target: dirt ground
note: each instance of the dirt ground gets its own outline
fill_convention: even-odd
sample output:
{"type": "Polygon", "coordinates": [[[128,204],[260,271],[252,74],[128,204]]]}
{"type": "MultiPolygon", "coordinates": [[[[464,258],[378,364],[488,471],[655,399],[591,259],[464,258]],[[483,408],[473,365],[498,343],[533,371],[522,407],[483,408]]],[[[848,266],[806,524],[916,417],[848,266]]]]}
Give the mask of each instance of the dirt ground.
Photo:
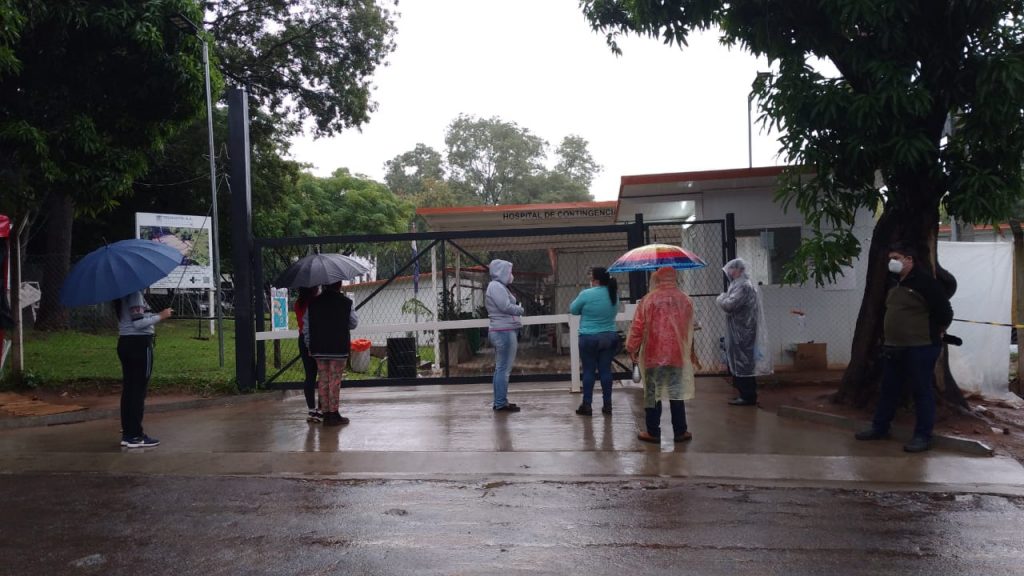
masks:
{"type": "MultiPolygon", "coordinates": [[[[1017,408],[1002,402],[989,402],[979,397],[968,399],[973,411],[968,414],[940,408],[937,415],[935,433],[973,439],[992,447],[996,454],[1009,455],[1024,464],[1024,408],[1017,408]]],[[[873,405],[863,409],[832,403],[831,398],[838,388],[843,372],[838,369],[818,372],[780,372],[768,378],[760,378],[759,403],[763,409],[775,411],[781,406],[786,405],[869,421],[873,412],[873,405]]],[[[905,408],[898,411],[896,423],[912,426],[914,420],[912,410],[905,408]]]]}

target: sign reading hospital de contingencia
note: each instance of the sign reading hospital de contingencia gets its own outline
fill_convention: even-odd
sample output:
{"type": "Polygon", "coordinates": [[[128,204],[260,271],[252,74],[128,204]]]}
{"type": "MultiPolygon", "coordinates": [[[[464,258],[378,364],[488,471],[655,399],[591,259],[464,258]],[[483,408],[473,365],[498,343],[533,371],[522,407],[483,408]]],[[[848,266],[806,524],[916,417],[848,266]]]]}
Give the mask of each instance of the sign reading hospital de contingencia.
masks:
{"type": "Polygon", "coordinates": [[[506,212],[502,214],[502,220],[508,221],[548,220],[603,217],[614,217],[614,208],[606,207],[608,208],[577,208],[555,209],[531,210],[516,211],[506,212]]]}

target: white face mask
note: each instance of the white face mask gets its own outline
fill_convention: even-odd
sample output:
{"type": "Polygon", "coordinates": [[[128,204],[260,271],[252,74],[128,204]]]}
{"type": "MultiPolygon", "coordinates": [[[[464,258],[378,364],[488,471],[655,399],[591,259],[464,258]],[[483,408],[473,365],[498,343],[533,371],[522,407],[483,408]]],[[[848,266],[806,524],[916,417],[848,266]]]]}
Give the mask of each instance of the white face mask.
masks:
{"type": "Polygon", "coordinates": [[[893,273],[898,274],[902,272],[903,268],[903,261],[895,259],[890,259],[888,263],[888,270],[893,273]]]}

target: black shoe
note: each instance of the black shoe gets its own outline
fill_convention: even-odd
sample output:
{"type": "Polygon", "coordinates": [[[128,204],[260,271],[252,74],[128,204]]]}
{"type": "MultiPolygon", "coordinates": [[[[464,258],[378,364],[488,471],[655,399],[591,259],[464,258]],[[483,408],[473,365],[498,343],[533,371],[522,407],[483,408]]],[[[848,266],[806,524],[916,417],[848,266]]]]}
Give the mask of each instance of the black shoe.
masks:
{"type": "Polygon", "coordinates": [[[886,439],[890,437],[889,432],[882,432],[872,428],[866,430],[860,431],[855,434],[855,439],[863,441],[869,441],[886,439]]]}
{"type": "Polygon", "coordinates": [[[915,436],[908,444],[904,445],[903,450],[909,453],[915,453],[927,451],[931,449],[931,439],[915,436]]]}
{"type": "Polygon", "coordinates": [[[575,411],[576,415],[587,416],[592,416],[593,412],[592,407],[586,404],[581,404],[575,411]]]}
{"type": "Polygon", "coordinates": [[[601,411],[603,414],[610,415],[612,414],[612,407],[610,404],[606,404],[602,407],[601,411]]]}
{"type": "Polygon", "coordinates": [[[757,406],[757,401],[748,400],[741,398],[736,398],[729,401],[728,404],[734,406],[757,406]]]}
{"type": "Polygon", "coordinates": [[[516,404],[510,403],[498,408],[492,408],[496,412],[519,412],[520,408],[516,404]]]}
{"type": "Polygon", "coordinates": [[[349,424],[350,420],[346,417],[342,417],[338,412],[331,412],[323,414],[323,426],[340,426],[349,424]]]}

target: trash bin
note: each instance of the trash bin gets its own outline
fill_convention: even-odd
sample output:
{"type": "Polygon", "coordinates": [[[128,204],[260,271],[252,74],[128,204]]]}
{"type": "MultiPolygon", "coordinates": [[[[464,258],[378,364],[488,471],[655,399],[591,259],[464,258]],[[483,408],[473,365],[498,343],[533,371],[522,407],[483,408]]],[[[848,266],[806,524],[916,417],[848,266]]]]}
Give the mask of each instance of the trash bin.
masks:
{"type": "Polygon", "coordinates": [[[371,341],[367,339],[356,339],[351,342],[349,361],[349,366],[352,371],[362,373],[367,372],[370,366],[371,358],[370,350],[372,345],[371,341]]]}
{"type": "Polygon", "coordinates": [[[387,338],[387,370],[388,378],[414,378],[418,375],[416,369],[417,355],[416,342],[414,337],[406,337],[402,338],[387,338]]]}

